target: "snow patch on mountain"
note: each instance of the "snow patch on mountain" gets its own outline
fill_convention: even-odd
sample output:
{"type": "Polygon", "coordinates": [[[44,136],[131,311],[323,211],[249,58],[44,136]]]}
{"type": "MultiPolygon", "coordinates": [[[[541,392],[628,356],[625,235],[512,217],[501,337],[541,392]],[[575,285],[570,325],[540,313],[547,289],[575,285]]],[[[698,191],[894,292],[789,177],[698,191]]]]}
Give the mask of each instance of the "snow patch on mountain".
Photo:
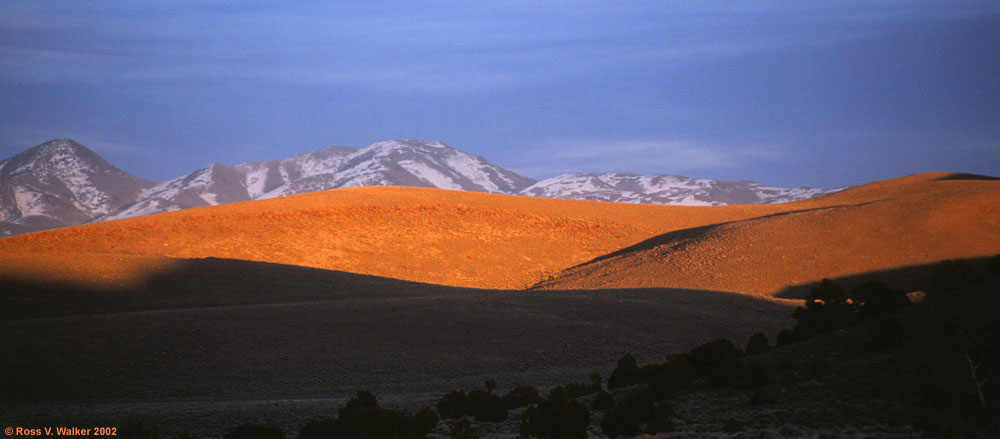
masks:
{"type": "Polygon", "coordinates": [[[843,189],[783,188],[746,181],[737,182],[664,175],[643,175],[612,173],[602,174],[574,174],[561,175],[540,181],[521,191],[521,195],[630,203],[685,205],[769,204],[794,201],[831,193],[843,189]]]}

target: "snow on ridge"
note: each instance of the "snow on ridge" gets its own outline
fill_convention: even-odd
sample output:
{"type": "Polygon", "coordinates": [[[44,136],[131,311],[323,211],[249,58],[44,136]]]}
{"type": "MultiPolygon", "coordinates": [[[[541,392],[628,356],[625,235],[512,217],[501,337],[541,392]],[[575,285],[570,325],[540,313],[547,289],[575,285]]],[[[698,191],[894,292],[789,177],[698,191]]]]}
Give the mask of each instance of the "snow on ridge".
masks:
{"type": "Polygon", "coordinates": [[[460,184],[456,183],[452,178],[424,163],[418,162],[411,160],[400,160],[397,164],[418,178],[425,181],[438,188],[445,189],[462,190],[463,188],[460,184]]]}

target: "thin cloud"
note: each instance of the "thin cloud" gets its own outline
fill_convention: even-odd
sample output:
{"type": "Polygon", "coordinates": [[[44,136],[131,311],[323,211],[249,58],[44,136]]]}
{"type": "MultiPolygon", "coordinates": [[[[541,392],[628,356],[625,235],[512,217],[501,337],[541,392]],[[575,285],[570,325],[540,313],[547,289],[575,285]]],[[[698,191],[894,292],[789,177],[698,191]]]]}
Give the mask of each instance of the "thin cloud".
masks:
{"type": "Polygon", "coordinates": [[[702,174],[736,169],[747,165],[751,162],[777,162],[786,154],[775,148],[743,145],[739,146],[714,144],[695,140],[603,140],[580,140],[547,142],[534,150],[535,166],[514,167],[525,174],[545,178],[564,173],[580,172],[587,173],[622,172],[653,174],[674,174],[695,173],[702,174]],[[545,157],[538,166],[538,157],[545,157]]]}

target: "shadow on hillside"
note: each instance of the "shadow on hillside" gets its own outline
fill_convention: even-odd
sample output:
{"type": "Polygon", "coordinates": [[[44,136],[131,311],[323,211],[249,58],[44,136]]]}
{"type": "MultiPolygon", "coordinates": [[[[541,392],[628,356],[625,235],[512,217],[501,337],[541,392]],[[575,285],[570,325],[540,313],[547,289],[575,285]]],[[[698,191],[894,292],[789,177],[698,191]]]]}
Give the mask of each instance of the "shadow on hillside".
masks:
{"type": "Polygon", "coordinates": [[[939,181],[947,181],[951,180],[966,181],[993,181],[1000,180],[1000,177],[995,177],[982,175],[962,173],[957,173],[936,179],[939,181]]]}
{"type": "Polygon", "coordinates": [[[102,287],[0,276],[0,320],[137,311],[320,301],[368,297],[394,297],[456,294],[466,289],[407,281],[368,275],[272,263],[215,258],[177,260],[174,268],[150,274],[127,287],[102,287]]]}
{"type": "Polygon", "coordinates": [[[482,290],[431,285],[363,275],[274,264],[218,259],[181,260],[176,268],[145,279],[141,287],[108,291],[0,278],[0,334],[0,352],[17,352],[1,358],[0,407],[6,403],[78,401],[84,409],[93,401],[161,400],[173,398],[211,399],[237,397],[269,398],[345,394],[364,387],[376,392],[435,392],[477,385],[489,377],[507,385],[528,382],[544,386],[578,380],[597,370],[608,370],[626,351],[652,362],[711,338],[747,339],[755,332],[773,333],[792,324],[790,305],[732,293],[669,289],[536,291],[482,290]]]}
{"type": "MultiPolygon", "coordinates": [[[[709,235],[714,230],[725,225],[749,222],[801,213],[834,209],[850,206],[864,206],[874,202],[855,203],[811,208],[780,212],[744,219],[679,230],[661,234],[635,244],[607,254],[596,257],[588,261],[563,270],[564,271],[615,257],[653,249],[662,246],[672,244],[677,245],[685,241],[692,240],[696,241],[701,237],[709,235]]],[[[544,281],[528,288],[532,289],[547,283],[544,281]]]]}
{"type": "MultiPolygon", "coordinates": [[[[889,285],[909,291],[916,291],[925,289],[932,285],[935,269],[940,266],[942,261],[932,263],[899,267],[832,278],[830,279],[843,286],[849,291],[856,286],[868,281],[881,281],[889,285]]],[[[811,288],[819,284],[820,280],[813,282],[805,283],[786,287],[773,296],[784,299],[803,299],[811,288]]],[[[978,258],[962,259],[977,270],[983,270],[989,263],[991,256],[978,258]]]]}

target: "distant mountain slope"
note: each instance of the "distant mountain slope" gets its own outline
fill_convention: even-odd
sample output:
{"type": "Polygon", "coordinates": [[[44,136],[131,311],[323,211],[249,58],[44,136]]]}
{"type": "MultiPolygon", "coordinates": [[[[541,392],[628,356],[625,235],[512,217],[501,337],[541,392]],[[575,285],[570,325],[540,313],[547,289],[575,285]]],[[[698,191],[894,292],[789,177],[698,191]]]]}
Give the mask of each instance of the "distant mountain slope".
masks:
{"type": "Polygon", "coordinates": [[[775,295],[789,288],[822,280],[928,264],[947,259],[988,257],[1000,253],[1000,179],[957,174],[931,173],[872,183],[827,196],[795,203],[800,208],[785,213],[669,232],[564,271],[560,275],[540,283],[535,287],[549,289],[668,287],[734,291],[763,295],[775,295]]]}
{"type": "Polygon", "coordinates": [[[770,204],[802,200],[838,191],[843,189],[781,188],[748,181],[735,182],[664,175],[641,175],[614,173],[600,174],[564,174],[538,182],[520,192],[524,195],[602,201],[652,204],[693,205],[770,204]]]}
{"type": "Polygon", "coordinates": [[[112,212],[133,201],[143,189],[151,187],[153,183],[130,174],[111,165],[94,152],[72,140],[60,139],[41,144],[0,162],[0,236],[83,223],[93,218],[112,212]]]}
{"type": "Polygon", "coordinates": [[[361,149],[348,146],[335,146],[285,159],[243,163],[233,166],[215,163],[188,174],[155,184],[130,175],[113,167],[91,151],[68,139],[46,143],[2,162],[11,173],[16,169],[20,180],[0,179],[0,236],[18,234],[41,229],[124,218],[241,201],[265,199],[330,189],[360,186],[410,186],[559,198],[652,204],[701,205],[759,204],[787,202],[821,195],[835,190],[800,188],[790,189],[773,187],[751,182],[734,182],[661,175],[641,176],[626,174],[566,174],[539,182],[500,167],[479,156],[469,154],[440,142],[409,139],[378,142],[361,149]],[[64,146],[58,156],[47,156],[39,152],[55,148],[56,144],[64,146]],[[70,185],[41,183],[66,180],[70,185]],[[25,182],[24,174],[31,174],[32,182],[25,182]]]}
{"type": "Polygon", "coordinates": [[[118,219],[159,212],[172,211],[193,207],[259,199],[265,199],[337,188],[363,186],[410,186],[501,193],[513,193],[535,182],[492,164],[481,157],[469,154],[436,141],[394,140],[376,143],[362,149],[338,146],[277,161],[253,162],[230,166],[214,164],[189,174],[166,181],[140,193],[135,203],[96,220],[118,219]]]}

